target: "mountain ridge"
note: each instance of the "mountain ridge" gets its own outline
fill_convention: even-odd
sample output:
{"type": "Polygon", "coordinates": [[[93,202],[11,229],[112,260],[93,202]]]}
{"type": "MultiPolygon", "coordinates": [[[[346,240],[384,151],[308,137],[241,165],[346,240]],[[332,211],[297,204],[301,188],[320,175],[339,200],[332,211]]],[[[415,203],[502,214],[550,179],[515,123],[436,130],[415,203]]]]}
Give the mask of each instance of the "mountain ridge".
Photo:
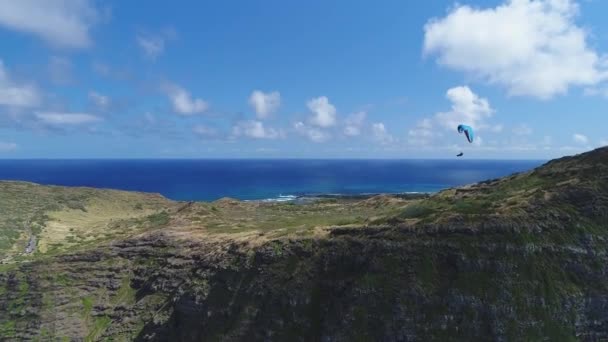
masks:
{"type": "MultiPolygon", "coordinates": [[[[306,205],[220,202],[185,204],[136,198],[150,214],[120,216],[116,236],[86,238],[48,255],[40,254],[5,265],[0,274],[0,334],[8,340],[51,339],[186,341],[217,340],[302,340],[335,341],[356,339],[393,341],[428,340],[599,340],[608,338],[608,279],[607,259],[608,219],[608,147],[553,161],[528,172],[443,191],[429,198],[411,200],[378,198],[376,202],[326,200],[306,205]]],[[[88,204],[83,208],[68,208],[64,211],[81,219],[96,211],[88,204]]],[[[53,216],[65,222],[72,215],[53,216]]]]}

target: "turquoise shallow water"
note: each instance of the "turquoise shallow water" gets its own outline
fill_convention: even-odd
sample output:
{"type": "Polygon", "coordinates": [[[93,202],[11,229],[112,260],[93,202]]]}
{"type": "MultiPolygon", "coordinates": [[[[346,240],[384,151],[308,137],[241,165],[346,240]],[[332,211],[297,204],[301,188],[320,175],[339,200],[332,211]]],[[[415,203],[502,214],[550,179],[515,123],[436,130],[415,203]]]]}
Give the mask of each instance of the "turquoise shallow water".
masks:
{"type": "Polygon", "coordinates": [[[213,200],[223,197],[232,197],[245,200],[264,199],[283,200],[296,196],[323,194],[348,194],[423,192],[435,192],[446,188],[504,176],[517,172],[525,171],[541,165],[543,161],[467,160],[248,160],[0,160],[0,180],[22,180],[45,184],[72,186],[86,186],[161,193],[166,197],[176,200],[213,200]]]}

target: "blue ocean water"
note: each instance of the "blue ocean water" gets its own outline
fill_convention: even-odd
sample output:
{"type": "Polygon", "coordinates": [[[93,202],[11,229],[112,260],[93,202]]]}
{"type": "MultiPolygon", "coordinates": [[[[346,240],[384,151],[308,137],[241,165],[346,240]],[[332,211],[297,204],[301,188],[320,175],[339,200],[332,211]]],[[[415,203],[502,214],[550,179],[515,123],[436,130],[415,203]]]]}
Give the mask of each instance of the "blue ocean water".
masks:
{"type": "Polygon", "coordinates": [[[160,193],[168,198],[176,200],[199,200],[206,201],[229,197],[246,200],[263,199],[278,199],[282,196],[296,196],[322,194],[400,193],[407,192],[435,192],[446,188],[504,176],[517,172],[525,171],[541,165],[541,161],[454,160],[0,160],[0,180],[22,180],[45,184],[71,186],[84,186],[160,193]]]}

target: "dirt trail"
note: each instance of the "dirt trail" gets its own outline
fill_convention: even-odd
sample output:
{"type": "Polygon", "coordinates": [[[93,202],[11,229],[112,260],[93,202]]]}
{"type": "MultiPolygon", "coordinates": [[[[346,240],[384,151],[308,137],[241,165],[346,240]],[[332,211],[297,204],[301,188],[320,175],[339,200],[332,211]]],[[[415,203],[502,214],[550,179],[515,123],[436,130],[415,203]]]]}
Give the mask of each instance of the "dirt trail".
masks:
{"type": "Polygon", "coordinates": [[[28,243],[27,243],[25,251],[26,254],[30,254],[34,252],[36,248],[36,237],[33,233],[30,226],[30,222],[28,219],[25,224],[25,230],[29,237],[28,243]]]}

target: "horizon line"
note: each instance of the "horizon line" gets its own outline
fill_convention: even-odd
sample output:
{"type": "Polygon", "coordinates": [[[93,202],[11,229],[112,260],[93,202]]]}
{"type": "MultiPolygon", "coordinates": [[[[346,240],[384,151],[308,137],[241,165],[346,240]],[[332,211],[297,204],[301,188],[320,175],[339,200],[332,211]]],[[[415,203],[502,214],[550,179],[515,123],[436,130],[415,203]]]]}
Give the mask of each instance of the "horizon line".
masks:
{"type": "Polygon", "coordinates": [[[547,161],[560,158],[562,157],[548,158],[473,158],[468,159],[464,158],[396,158],[388,157],[384,158],[372,157],[199,157],[109,157],[93,157],[89,158],[75,157],[61,157],[57,158],[51,157],[25,157],[21,158],[0,158],[0,161],[79,161],[143,161],[150,160],[160,161],[164,160],[169,161],[176,161],[221,160],[271,160],[275,161],[286,160],[373,160],[384,160],[405,161],[410,160],[414,161],[427,160],[448,161],[452,160],[457,161],[547,161]]]}

